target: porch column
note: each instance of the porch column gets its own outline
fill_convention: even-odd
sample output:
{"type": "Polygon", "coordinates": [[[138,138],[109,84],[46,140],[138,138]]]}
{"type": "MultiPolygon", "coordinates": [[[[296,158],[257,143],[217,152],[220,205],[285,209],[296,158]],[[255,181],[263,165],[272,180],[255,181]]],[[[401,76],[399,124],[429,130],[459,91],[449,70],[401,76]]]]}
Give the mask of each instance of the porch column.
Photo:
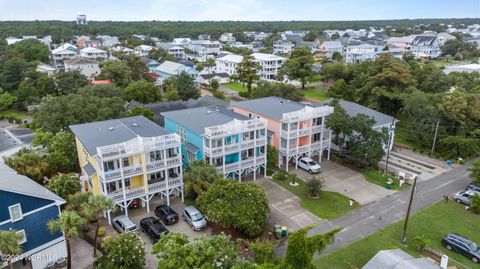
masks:
{"type": "Polygon", "coordinates": [[[109,209],[107,212],[107,218],[109,225],[113,224],[111,222],[111,212],[109,209]]]}
{"type": "Polygon", "coordinates": [[[168,183],[169,179],[168,168],[166,171],[165,169],[165,173],[166,189],[166,193],[167,205],[170,206],[170,198],[169,200],[170,195],[169,182],[168,183]]]}

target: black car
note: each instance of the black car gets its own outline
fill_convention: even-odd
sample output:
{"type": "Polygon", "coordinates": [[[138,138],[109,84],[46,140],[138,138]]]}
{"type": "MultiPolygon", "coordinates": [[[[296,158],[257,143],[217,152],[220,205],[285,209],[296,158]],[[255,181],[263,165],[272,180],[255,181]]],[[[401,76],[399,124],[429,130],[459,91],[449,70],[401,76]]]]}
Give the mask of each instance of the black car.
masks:
{"type": "Polygon", "coordinates": [[[445,236],[442,241],[442,245],[446,247],[447,249],[455,251],[467,257],[476,263],[480,263],[480,249],[475,242],[461,235],[454,233],[450,233],[445,236]]]}
{"type": "Polygon", "coordinates": [[[149,217],[142,219],[140,222],[140,230],[145,233],[149,236],[152,243],[153,244],[157,242],[160,238],[162,234],[164,234],[169,233],[168,229],[161,223],[160,219],[159,219],[155,217],[149,217]]]}
{"type": "Polygon", "coordinates": [[[155,208],[155,215],[161,219],[166,225],[177,223],[179,218],[178,215],[170,206],[166,205],[160,205],[155,208]]]}

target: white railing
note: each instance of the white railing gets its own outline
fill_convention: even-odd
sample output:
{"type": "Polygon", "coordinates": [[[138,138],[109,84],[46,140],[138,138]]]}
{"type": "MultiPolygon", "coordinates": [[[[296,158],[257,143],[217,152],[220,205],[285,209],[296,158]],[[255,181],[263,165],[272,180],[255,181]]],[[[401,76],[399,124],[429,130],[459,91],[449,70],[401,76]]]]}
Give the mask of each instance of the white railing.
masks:
{"type": "Polygon", "coordinates": [[[99,147],[97,147],[97,154],[100,159],[106,159],[115,157],[119,157],[123,155],[129,155],[147,151],[159,150],[160,149],[179,147],[181,142],[180,137],[176,134],[168,134],[163,136],[151,137],[138,137],[128,141],[121,143],[99,147]]]}
{"type": "MultiPolygon", "coordinates": [[[[143,173],[143,169],[141,165],[134,165],[136,166],[131,166],[123,167],[123,174],[125,177],[130,176],[137,174],[143,173]]],[[[105,176],[105,180],[109,181],[110,180],[118,178],[120,178],[122,173],[120,169],[115,169],[117,170],[106,171],[104,172],[105,176]]]]}
{"type": "Polygon", "coordinates": [[[284,113],[283,116],[282,120],[285,122],[295,122],[302,121],[315,118],[324,117],[329,115],[333,112],[334,108],[330,106],[326,106],[316,107],[305,106],[305,107],[297,111],[290,112],[288,113],[284,113]]]}
{"type": "Polygon", "coordinates": [[[183,183],[182,179],[178,176],[177,177],[171,178],[169,178],[168,183],[169,188],[177,187],[183,185],[183,183]]]}
{"type": "MultiPolygon", "coordinates": [[[[130,199],[138,197],[145,195],[145,189],[142,185],[141,187],[134,188],[125,190],[125,199],[130,199]]],[[[123,190],[122,190],[106,194],[114,201],[119,201],[124,200],[124,195],[123,190]]]]}
{"type": "Polygon", "coordinates": [[[159,182],[153,183],[148,185],[148,189],[149,193],[157,192],[157,191],[166,189],[166,181],[164,180],[159,182]]]}
{"type": "Polygon", "coordinates": [[[317,126],[313,126],[312,129],[312,133],[316,133],[321,132],[322,128],[322,125],[315,125],[317,126]]]}
{"type": "Polygon", "coordinates": [[[257,119],[245,120],[244,121],[235,119],[225,124],[205,128],[205,136],[211,138],[216,137],[220,137],[252,131],[260,129],[264,129],[268,127],[267,126],[266,120],[259,118],[255,118],[257,119]]]}
{"type": "Polygon", "coordinates": [[[181,163],[181,159],[180,156],[177,156],[166,159],[162,159],[154,161],[147,162],[147,171],[149,171],[161,168],[173,166],[182,164],[181,163]]]}
{"type": "Polygon", "coordinates": [[[245,140],[240,143],[236,143],[227,145],[225,145],[225,151],[223,151],[223,147],[210,148],[206,146],[204,146],[204,152],[209,156],[216,156],[224,154],[226,155],[232,153],[234,153],[240,151],[240,149],[245,148],[249,148],[253,147],[256,143],[257,146],[262,146],[266,144],[265,136],[261,136],[255,140],[245,140]]]}

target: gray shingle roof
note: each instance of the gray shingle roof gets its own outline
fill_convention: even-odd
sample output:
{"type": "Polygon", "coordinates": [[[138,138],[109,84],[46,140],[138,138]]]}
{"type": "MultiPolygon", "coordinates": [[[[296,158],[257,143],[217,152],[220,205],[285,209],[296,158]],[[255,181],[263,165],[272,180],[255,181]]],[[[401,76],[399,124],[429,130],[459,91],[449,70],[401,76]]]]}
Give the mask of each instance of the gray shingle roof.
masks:
{"type": "Polygon", "coordinates": [[[402,250],[398,249],[392,249],[390,250],[382,250],[377,253],[362,269],[420,269],[439,269],[440,267],[434,263],[430,261],[425,258],[415,258],[402,250]]]}
{"type": "Polygon", "coordinates": [[[193,144],[189,142],[185,145],[186,150],[192,153],[196,154],[200,149],[196,146],[193,144]]]}
{"type": "Polygon", "coordinates": [[[13,169],[9,167],[4,163],[0,163],[0,190],[22,194],[35,197],[42,198],[54,201],[60,202],[60,204],[64,204],[65,200],[55,194],[28,177],[19,174],[13,169]]]}
{"type": "MultiPolygon", "coordinates": [[[[373,117],[377,123],[373,126],[375,127],[390,124],[392,121],[393,117],[390,116],[377,111],[356,103],[348,101],[343,100],[339,100],[340,105],[346,112],[349,116],[353,117],[359,114],[364,114],[373,117]]],[[[327,100],[316,103],[314,103],[311,105],[317,107],[327,105],[333,100],[329,99],[327,100]]]]}
{"type": "Polygon", "coordinates": [[[168,134],[163,128],[143,116],[136,116],[131,117],[102,121],[75,125],[71,125],[70,128],[75,135],[86,149],[92,156],[97,154],[96,148],[99,147],[128,141],[138,137],[153,137],[168,134]]]}
{"type": "Polygon", "coordinates": [[[292,112],[297,111],[305,107],[306,105],[293,101],[285,99],[278,97],[266,97],[264,98],[256,99],[244,101],[233,103],[230,105],[237,107],[245,109],[250,111],[256,114],[277,120],[281,120],[284,113],[292,112]]]}
{"type": "Polygon", "coordinates": [[[205,128],[218,125],[225,124],[231,121],[235,118],[241,120],[251,119],[239,114],[232,111],[221,108],[215,107],[200,107],[198,108],[193,108],[189,109],[166,112],[162,113],[165,118],[173,121],[180,125],[193,131],[200,134],[204,134],[205,128]]]}

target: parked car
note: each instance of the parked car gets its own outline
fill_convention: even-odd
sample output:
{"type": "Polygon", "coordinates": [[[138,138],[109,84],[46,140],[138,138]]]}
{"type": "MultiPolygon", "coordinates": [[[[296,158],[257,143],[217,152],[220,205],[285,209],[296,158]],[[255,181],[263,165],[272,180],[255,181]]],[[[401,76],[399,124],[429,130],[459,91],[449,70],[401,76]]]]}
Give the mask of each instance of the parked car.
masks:
{"type": "Polygon", "coordinates": [[[140,199],[138,198],[134,198],[136,199],[133,199],[129,206],[129,209],[132,209],[140,207],[141,203],[140,199]]]}
{"type": "Polygon", "coordinates": [[[173,224],[178,222],[178,215],[170,206],[166,205],[160,205],[155,208],[155,215],[159,218],[167,225],[173,224]]]}
{"type": "Polygon", "coordinates": [[[476,243],[464,236],[454,233],[449,233],[444,237],[442,241],[442,245],[445,246],[448,250],[452,250],[457,252],[467,257],[476,263],[480,263],[480,249],[476,243]]]}
{"type": "Polygon", "coordinates": [[[299,159],[298,163],[298,167],[307,171],[310,173],[319,173],[321,169],[321,166],[309,157],[303,157],[299,159]]]}
{"type": "Polygon", "coordinates": [[[153,217],[149,217],[142,219],[140,222],[140,230],[148,235],[153,245],[154,244],[160,239],[160,237],[164,234],[169,233],[168,229],[163,225],[159,218],[153,217]]]}
{"type": "Polygon", "coordinates": [[[480,193],[480,186],[479,186],[476,184],[472,182],[472,183],[469,184],[466,189],[467,191],[470,190],[475,191],[480,193]]]}
{"type": "Polygon", "coordinates": [[[190,224],[190,225],[194,231],[199,231],[205,229],[207,225],[207,223],[204,217],[196,207],[192,206],[187,206],[183,211],[183,217],[186,222],[190,224]]]}
{"type": "Polygon", "coordinates": [[[480,195],[480,192],[479,192],[472,190],[468,190],[463,192],[458,192],[453,195],[453,199],[459,203],[465,204],[466,205],[470,205],[471,196],[472,198],[475,194],[480,195]]]}
{"type": "Polygon", "coordinates": [[[121,215],[116,217],[112,219],[113,227],[120,233],[122,233],[128,231],[136,233],[138,233],[138,228],[128,217],[124,215],[121,215]]]}

